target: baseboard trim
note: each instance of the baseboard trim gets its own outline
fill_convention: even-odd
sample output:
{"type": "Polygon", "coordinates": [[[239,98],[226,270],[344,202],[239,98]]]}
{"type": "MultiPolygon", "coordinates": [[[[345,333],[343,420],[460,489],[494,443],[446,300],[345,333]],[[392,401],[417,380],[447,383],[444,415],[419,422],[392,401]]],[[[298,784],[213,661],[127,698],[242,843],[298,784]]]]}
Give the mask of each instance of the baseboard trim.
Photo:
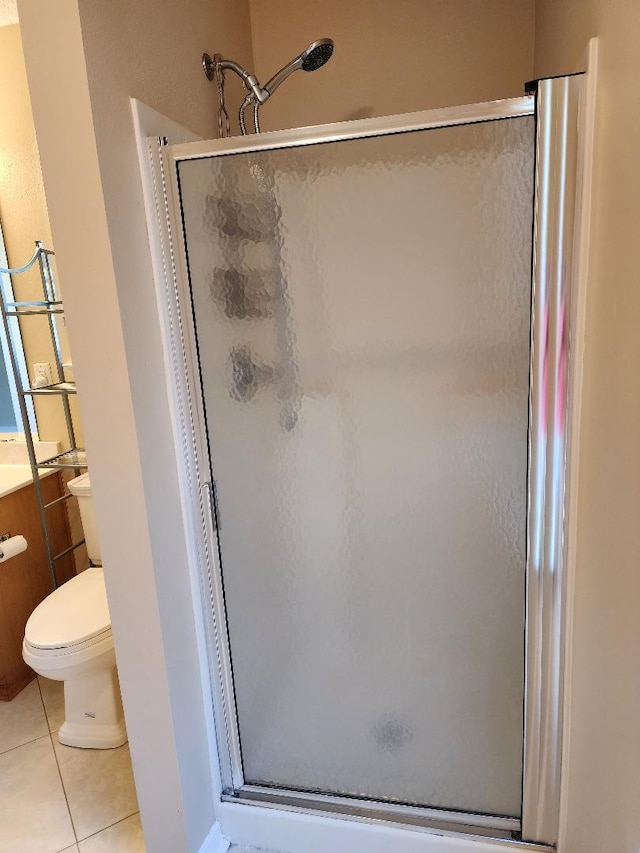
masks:
{"type": "Polygon", "coordinates": [[[200,848],[198,853],[226,853],[230,846],[230,843],[223,835],[218,821],[212,827],[204,842],[200,848]]]}

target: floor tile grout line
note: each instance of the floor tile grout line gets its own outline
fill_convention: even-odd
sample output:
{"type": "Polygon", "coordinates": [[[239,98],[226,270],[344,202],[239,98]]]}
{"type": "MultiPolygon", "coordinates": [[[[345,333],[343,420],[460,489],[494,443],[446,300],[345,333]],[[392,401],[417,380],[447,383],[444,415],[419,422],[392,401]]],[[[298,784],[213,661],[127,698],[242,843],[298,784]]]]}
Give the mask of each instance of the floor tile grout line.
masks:
{"type": "MultiPolygon", "coordinates": [[[[11,748],[0,754],[0,757],[22,747],[48,737],[53,753],[72,829],[75,849],[79,853],[81,843],[139,814],[139,807],[132,812],[80,839],[75,824],[58,756],[53,739],[58,730],[53,731],[45,702],[40,679],[36,678],[38,692],[46,724],[47,732],[24,743],[11,748]]],[[[70,848],[66,847],[59,853],[63,853],[70,848]]]]}
{"type": "Polygon", "coordinates": [[[39,677],[36,678],[36,679],[44,712],[48,730],[50,735],[53,735],[54,732],[52,730],[47,709],[42,690],[39,677]]]}
{"type": "Polygon", "coordinates": [[[78,837],[66,789],[58,757],[53,739],[53,735],[51,732],[49,735],[54,756],[58,772],[62,787],[63,793],[67,807],[76,845],[78,845],[78,837]]]}
{"type": "MultiPolygon", "coordinates": [[[[46,735],[46,733],[29,739],[28,740],[7,749],[0,750],[0,756],[4,755],[16,749],[38,740],[46,735]]],[[[47,733],[50,733],[50,728],[43,698],[38,677],[36,676],[35,680],[37,684],[40,700],[47,728],[47,733]]],[[[27,688],[29,685],[26,685],[27,688]]]]}
{"type": "Polygon", "coordinates": [[[28,745],[36,742],[50,736],[50,732],[46,732],[36,737],[28,740],[15,746],[0,752],[0,758],[1,758],[16,750],[28,745]]]}
{"type": "Polygon", "coordinates": [[[38,695],[39,693],[42,708],[46,719],[47,715],[46,708],[41,688],[40,681],[38,676],[34,679],[38,689],[38,695]]]}
{"type": "Polygon", "coordinates": [[[89,839],[94,837],[105,831],[114,827],[139,814],[139,808],[137,810],[126,816],[118,820],[113,823],[106,826],[101,829],[94,832],[89,835],[78,840],[78,845],[89,839]]]}

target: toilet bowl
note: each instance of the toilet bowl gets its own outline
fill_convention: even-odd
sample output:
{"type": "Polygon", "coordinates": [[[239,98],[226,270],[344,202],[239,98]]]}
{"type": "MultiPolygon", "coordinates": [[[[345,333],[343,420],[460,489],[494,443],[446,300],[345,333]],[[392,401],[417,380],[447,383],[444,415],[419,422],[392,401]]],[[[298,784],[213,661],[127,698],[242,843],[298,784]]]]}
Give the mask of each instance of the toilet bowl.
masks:
{"type": "Polygon", "coordinates": [[[32,613],[26,625],[22,651],[25,662],[40,676],[64,682],[65,720],[58,733],[60,743],[70,746],[104,749],[121,746],[127,739],[117,673],[111,626],[92,502],[89,475],[85,474],[67,483],[71,493],[77,496],[88,554],[93,565],[51,593],[32,613]]]}
{"type": "Polygon", "coordinates": [[[127,739],[119,688],[113,643],[102,568],[92,567],[70,580],[46,598],[34,611],[27,622],[23,644],[23,658],[37,673],[47,678],[64,681],[65,721],[57,734],[61,744],[87,748],[113,748],[124,744],[127,739]]]}

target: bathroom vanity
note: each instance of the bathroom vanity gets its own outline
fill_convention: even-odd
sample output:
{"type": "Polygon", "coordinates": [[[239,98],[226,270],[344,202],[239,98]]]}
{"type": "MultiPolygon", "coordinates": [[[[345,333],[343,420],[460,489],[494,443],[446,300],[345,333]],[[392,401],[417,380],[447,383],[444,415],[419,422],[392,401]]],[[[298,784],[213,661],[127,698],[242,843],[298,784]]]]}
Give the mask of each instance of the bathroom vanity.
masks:
{"type": "MultiPolygon", "coordinates": [[[[26,622],[33,610],[53,590],[39,517],[36,497],[30,469],[21,465],[0,465],[0,533],[23,534],[28,542],[27,550],[0,564],[0,700],[8,701],[17,695],[36,675],[22,659],[22,643],[26,622]]],[[[48,510],[51,536],[56,553],[60,553],[71,544],[71,539],[65,501],[48,510]]],[[[53,471],[40,478],[44,501],[51,502],[65,493],[61,473],[53,471]]],[[[75,576],[74,557],[71,553],[56,563],[59,584],[75,576]]]]}

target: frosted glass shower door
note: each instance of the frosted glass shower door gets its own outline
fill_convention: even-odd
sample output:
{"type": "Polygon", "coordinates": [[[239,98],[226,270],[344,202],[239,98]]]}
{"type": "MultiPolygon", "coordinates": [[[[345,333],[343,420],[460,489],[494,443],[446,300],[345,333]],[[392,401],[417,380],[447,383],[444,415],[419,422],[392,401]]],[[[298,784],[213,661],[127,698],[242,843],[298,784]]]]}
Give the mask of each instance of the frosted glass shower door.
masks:
{"type": "Polygon", "coordinates": [[[534,118],[526,116],[429,130],[189,159],[177,166],[207,436],[216,497],[216,519],[244,784],[494,815],[520,817],[523,731],[525,565],[534,153],[534,118]]]}

